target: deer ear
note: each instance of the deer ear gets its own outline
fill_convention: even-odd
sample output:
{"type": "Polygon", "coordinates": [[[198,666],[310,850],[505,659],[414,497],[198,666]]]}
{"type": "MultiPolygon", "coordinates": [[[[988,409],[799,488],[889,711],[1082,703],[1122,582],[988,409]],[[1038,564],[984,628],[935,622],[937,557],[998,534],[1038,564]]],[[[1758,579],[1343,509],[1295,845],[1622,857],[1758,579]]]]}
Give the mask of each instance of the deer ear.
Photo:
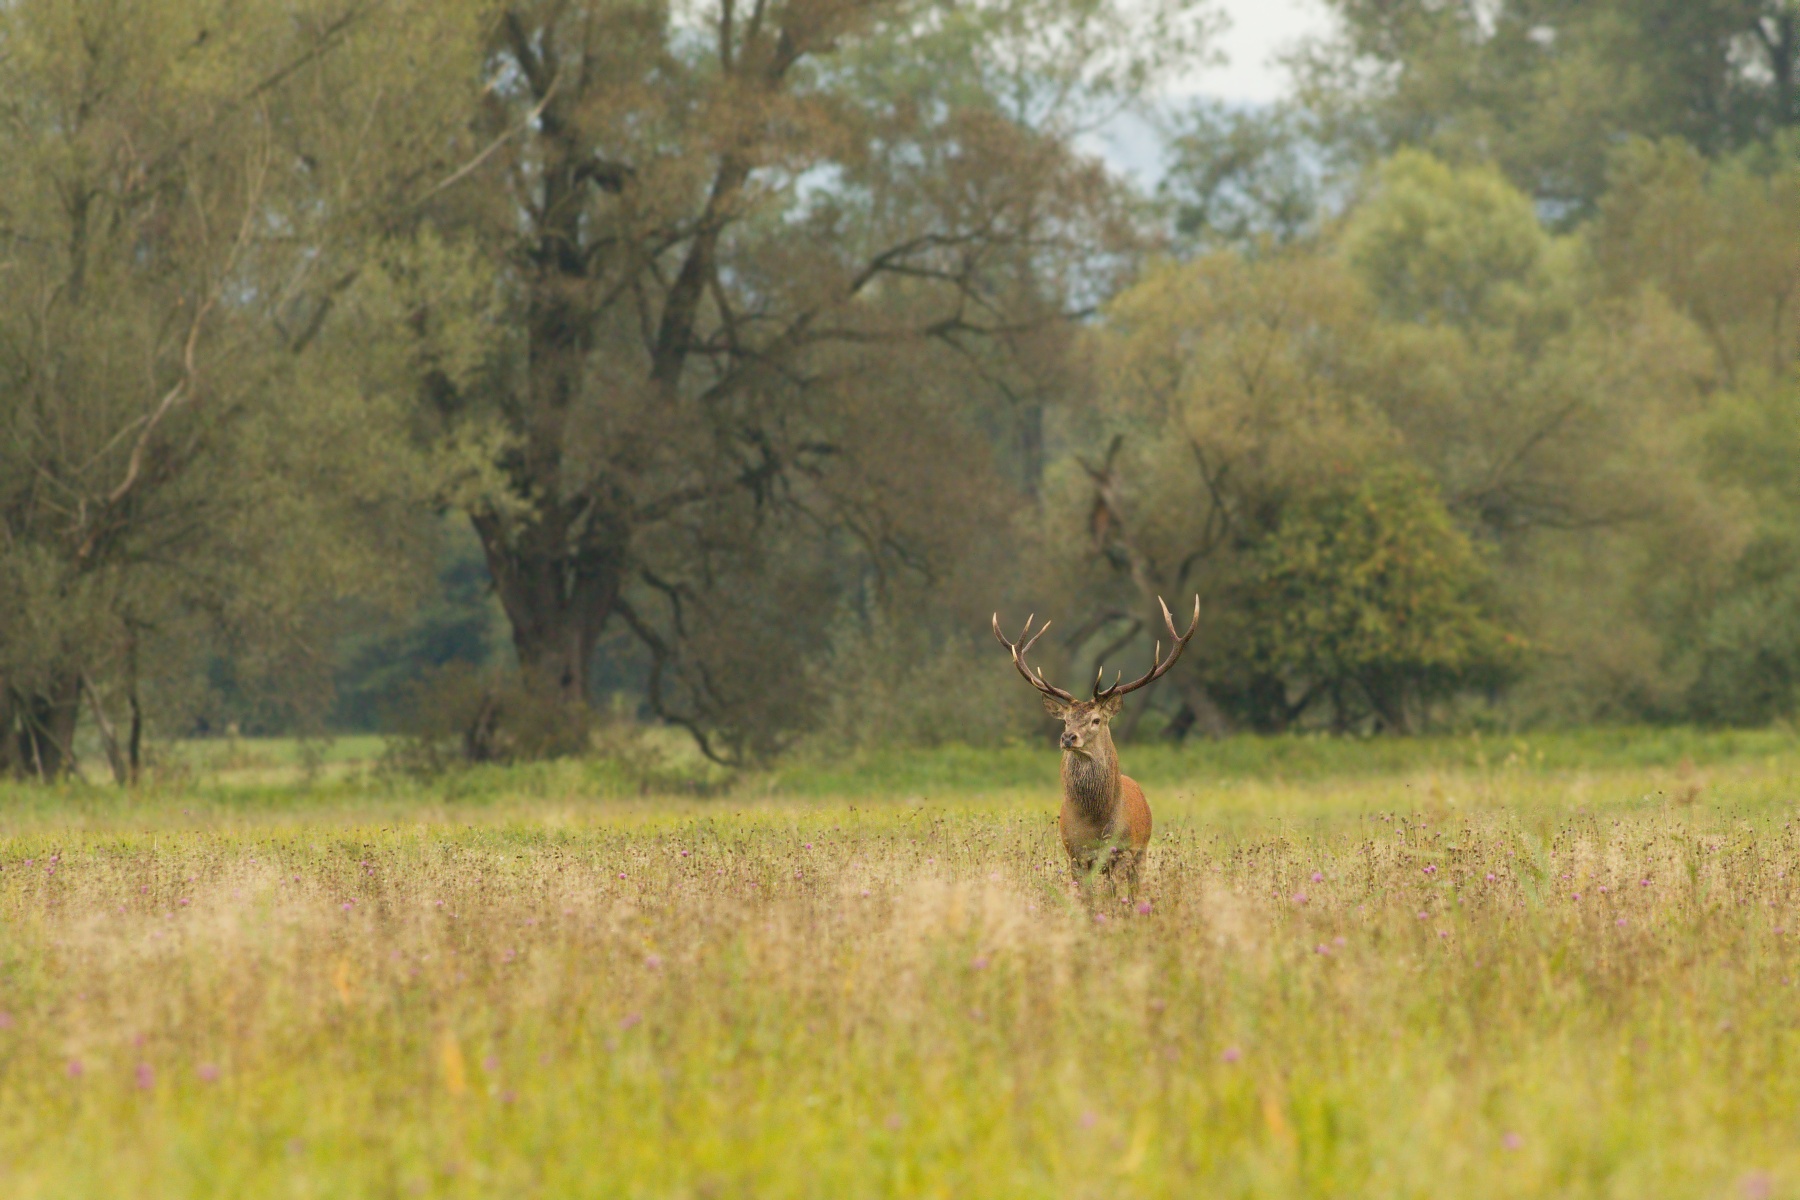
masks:
{"type": "Polygon", "coordinates": [[[1098,706],[1099,712],[1109,720],[1121,711],[1123,702],[1123,695],[1112,695],[1101,701],[1098,706]]]}
{"type": "Polygon", "coordinates": [[[1070,706],[1068,703],[1056,697],[1045,695],[1043,699],[1043,704],[1047,713],[1053,717],[1060,719],[1065,716],[1070,706]]]}

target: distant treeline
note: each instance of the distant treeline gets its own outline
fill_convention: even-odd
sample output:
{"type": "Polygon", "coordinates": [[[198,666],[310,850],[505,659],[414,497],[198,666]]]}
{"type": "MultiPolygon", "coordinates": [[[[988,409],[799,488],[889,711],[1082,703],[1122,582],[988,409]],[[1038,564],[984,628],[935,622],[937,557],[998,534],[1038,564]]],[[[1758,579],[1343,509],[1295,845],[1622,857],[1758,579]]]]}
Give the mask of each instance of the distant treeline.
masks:
{"type": "Polygon", "coordinates": [[[1205,56],[1213,12],[1195,2],[778,0],[747,6],[479,0],[10,1],[0,18],[0,772],[55,777],[86,748],[129,780],[151,739],[208,730],[406,729],[427,756],[492,759],[578,751],[606,713],[673,723],[724,762],[766,757],[805,739],[823,747],[1002,742],[1032,733],[1038,708],[985,631],[990,613],[1056,619],[1037,655],[1065,687],[1148,659],[1158,598],[1203,600],[1202,632],[1177,669],[1129,709],[1123,736],[1653,721],[1759,726],[1800,710],[1800,15],[1787,0],[1597,0],[1582,4],[1332,0],[1339,32],[1296,55],[1296,102],[1264,111],[1159,102],[1205,56]],[[1148,192],[1092,156],[1088,133],[1130,107],[1169,130],[1169,172],[1148,192]]]}

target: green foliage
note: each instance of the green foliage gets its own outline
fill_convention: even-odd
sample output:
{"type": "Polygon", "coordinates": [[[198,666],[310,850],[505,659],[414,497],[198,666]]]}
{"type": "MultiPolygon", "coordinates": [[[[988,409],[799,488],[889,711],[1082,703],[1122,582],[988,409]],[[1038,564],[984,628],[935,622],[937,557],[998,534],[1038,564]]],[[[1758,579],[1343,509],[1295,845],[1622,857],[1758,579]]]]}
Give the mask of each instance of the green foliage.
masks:
{"type": "Polygon", "coordinates": [[[1800,284],[1800,259],[1791,248],[1800,244],[1800,132],[1768,150],[1711,164],[1686,144],[1674,141],[1627,143],[1612,156],[1609,185],[1591,236],[1607,288],[1616,294],[1651,287],[1692,320],[1713,357],[1712,370],[1727,388],[1754,388],[1790,378],[1800,361],[1800,312],[1791,300],[1800,284]]]}
{"type": "Polygon", "coordinates": [[[332,729],[370,731],[397,728],[395,722],[425,675],[454,662],[478,668],[497,666],[507,659],[505,621],[494,600],[478,543],[462,524],[456,523],[443,528],[437,590],[425,596],[401,621],[381,620],[382,614],[358,614],[353,631],[339,644],[333,683],[334,703],[329,720],[332,729]]]}
{"type": "Polygon", "coordinates": [[[1442,321],[1462,327],[1507,324],[1543,290],[1552,250],[1552,241],[1540,225],[1530,201],[1493,168],[1458,170],[1422,152],[1406,149],[1385,162],[1373,173],[1372,194],[1352,212],[1343,234],[1343,250],[1353,268],[1366,281],[1385,315],[1401,321],[1442,321]]]}
{"type": "Polygon", "coordinates": [[[1433,486],[1412,469],[1387,468],[1335,487],[1327,486],[1284,508],[1275,530],[1253,550],[1255,570],[1244,602],[1252,611],[1248,652],[1266,669],[1334,699],[1340,721],[1348,721],[1344,693],[1357,688],[1387,727],[1412,729],[1416,705],[1473,685],[1494,685],[1521,662],[1522,642],[1495,622],[1480,599],[1487,568],[1465,533],[1455,525],[1433,486]]]}
{"type": "Polygon", "coordinates": [[[1313,135],[1304,114],[1286,107],[1267,110],[1234,108],[1221,103],[1201,101],[1179,114],[1169,134],[1170,161],[1157,192],[1173,209],[1175,231],[1185,243],[1207,249],[1234,246],[1253,247],[1263,240],[1281,246],[1317,230],[1328,189],[1322,158],[1326,152],[1313,135]]]}
{"type": "Polygon", "coordinates": [[[1056,615],[1043,664],[1071,681],[1150,650],[1156,597],[1202,596],[1205,628],[1179,669],[1121,716],[1120,735],[1455,721],[1778,721],[1798,707],[1794,382],[1800,371],[1799,13],[1785,0],[1334,1],[1339,34],[1306,52],[1300,104],[1264,112],[1196,105],[1172,121],[1172,169],[1152,204],[1085,152],[1084,131],[1145,99],[1204,55],[1216,10],[1181,0],[1012,0],[970,7],[891,0],[742,6],[322,0],[74,5],[25,0],[0,7],[0,279],[0,772],[58,774],[97,742],[121,779],[143,764],[144,731],[369,727],[432,670],[461,661],[513,714],[486,742],[501,757],[589,750],[589,715],[550,716],[615,691],[737,765],[798,747],[1006,743],[1038,724],[984,633],[989,613],[1056,615]],[[467,535],[451,568],[436,560],[443,519],[467,535]],[[1522,660],[1494,615],[1534,647],[1522,660]],[[484,674],[516,655],[516,679],[484,674]]]}
{"type": "Polygon", "coordinates": [[[833,655],[822,669],[830,673],[820,689],[825,701],[804,745],[813,749],[813,758],[889,746],[903,747],[922,752],[952,744],[993,748],[1029,735],[1043,725],[1037,704],[1024,704],[1017,676],[990,669],[1004,660],[1004,651],[980,630],[934,639],[926,621],[901,623],[883,618],[870,629],[848,622],[836,632],[833,655]]]}
{"type": "Polygon", "coordinates": [[[1609,150],[1628,137],[1679,138],[1712,156],[1775,139],[1800,124],[1800,19],[1789,0],[1503,0],[1485,4],[1406,0],[1330,0],[1338,31],[1304,54],[1300,76],[1312,106],[1373,161],[1404,146],[1419,147],[1464,163],[1491,162],[1564,221],[1587,216],[1605,191],[1609,150]]]}
{"type": "Polygon", "coordinates": [[[128,775],[146,709],[166,730],[206,703],[193,688],[198,667],[220,655],[291,724],[320,713],[336,602],[356,592],[372,605],[400,604],[410,585],[409,533],[424,489],[396,407],[347,387],[340,365],[306,356],[288,324],[334,216],[271,114],[291,112],[311,66],[329,59],[359,12],[329,3],[67,5],[30,0],[0,7],[0,88],[7,114],[0,126],[0,277],[0,588],[10,608],[0,634],[0,768],[54,774],[71,764],[78,715],[84,703],[110,746],[114,774],[128,775]]]}
{"type": "Polygon", "coordinates": [[[1692,651],[1698,662],[1691,698],[1696,714],[1721,723],[1748,724],[1800,715],[1800,469],[1800,391],[1792,385],[1728,399],[1712,416],[1707,428],[1707,449],[1715,479],[1744,491],[1756,515],[1752,531],[1726,582],[1701,618],[1692,651]]]}

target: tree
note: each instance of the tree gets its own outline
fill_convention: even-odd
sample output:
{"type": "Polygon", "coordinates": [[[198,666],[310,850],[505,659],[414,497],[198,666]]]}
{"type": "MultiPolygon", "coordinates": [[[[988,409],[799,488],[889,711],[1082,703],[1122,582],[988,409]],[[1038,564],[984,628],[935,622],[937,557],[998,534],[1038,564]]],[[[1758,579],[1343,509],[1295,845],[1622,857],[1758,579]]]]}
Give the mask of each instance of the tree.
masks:
{"type": "Polygon", "coordinates": [[[1794,455],[1800,453],[1800,400],[1790,385],[1786,393],[1771,393],[1735,405],[1720,417],[1712,434],[1722,477],[1751,493],[1759,514],[1742,549],[1722,574],[1721,584],[1691,626],[1675,630],[1670,642],[1691,664],[1691,682],[1684,697],[1686,714],[1713,723],[1753,725],[1800,715],[1800,502],[1792,482],[1794,455]],[[1746,434],[1760,438],[1754,446],[1743,442],[1746,434]],[[1758,467],[1776,466],[1775,476],[1758,467]]]}
{"type": "Polygon", "coordinates": [[[1242,601],[1256,571],[1255,550],[1279,527],[1284,511],[1324,480],[1355,478],[1377,457],[1396,448],[1392,430],[1364,388],[1369,343],[1376,329],[1374,308],[1354,278],[1328,257],[1299,248],[1254,260],[1227,251],[1152,272],[1108,306],[1099,348],[1113,439],[1108,455],[1066,475],[1060,512],[1084,514],[1086,538],[1063,526],[1049,538],[1084,559],[1095,553],[1128,588],[1125,602],[1109,587],[1097,588],[1087,597],[1094,619],[1080,627],[1106,660],[1147,632],[1132,614],[1154,610],[1155,597],[1201,593],[1205,618],[1197,641],[1168,681],[1182,696],[1174,727],[1220,734],[1239,724],[1263,731],[1285,728],[1307,707],[1271,665],[1235,651],[1252,637],[1257,613],[1242,601]]]}
{"type": "Polygon", "coordinates": [[[1318,230],[1331,188],[1328,177],[1329,149],[1319,141],[1306,114],[1295,108],[1243,109],[1205,100],[1191,105],[1173,122],[1169,137],[1170,163],[1157,191],[1172,208],[1176,235],[1188,244],[1207,249],[1254,245],[1261,239],[1280,246],[1318,230]]]}
{"type": "Polygon", "coordinates": [[[1141,89],[1158,55],[1183,51],[1182,9],[1151,9],[1148,28],[1109,7],[1029,0],[977,9],[888,2],[720,3],[689,24],[661,5],[592,2],[497,5],[482,67],[444,124],[465,145],[466,163],[401,212],[380,249],[383,281],[345,299],[371,320],[411,330],[419,420],[440,447],[486,447],[485,475],[446,499],[472,520],[531,685],[575,704],[587,701],[595,647],[610,622],[622,622],[651,654],[650,704],[723,757],[767,747],[807,711],[801,676],[772,668],[813,654],[840,590],[941,564],[999,495],[993,463],[973,432],[968,392],[1055,358],[1060,322],[1106,286],[1107,252],[1136,235],[1103,168],[1074,151],[1071,112],[1141,89]]]}
{"type": "Polygon", "coordinates": [[[1315,697],[1329,698],[1339,728],[1349,727],[1358,695],[1385,729],[1414,732],[1428,702],[1468,687],[1496,685],[1521,665],[1524,642],[1497,623],[1481,595],[1487,571],[1473,543],[1455,524],[1431,483],[1416,469],[1381,467],[1358,479],[1311,493],[1284,510],[1276,528],[1254,550],[1255,569],[1244,600],[1258,614],[1245,654],[1290,683],[1301,709],[1315,697]]]}
{"type": "Polygon", "coordinates": [[[89,704],[118,777],[134,770],[143,717],[140,686],[193,673],[195,659],[220,646],[235,646],[243,673],[279,674],[296,696],[324,672],[322,622],[330,598],[388,579],[401,582],[412,484],[394,411],[369,402],[310,369],[275,319],[307,265],[306,168],[284,154],[270,117],[303,70],[336,52],[373,9],[356,3],[201,5],[172,1],[77,5],[27,0],[0,6],[0,152],[8,166],[0,185],[0,635],[0,768],[49,778],[72,769],[81,704],[89,704]]]}
{"type": "MultiPolygon", "coordinates": [[[[1093,437],[1119,436],[1113,455],[1064,476],[1063,512],[1085,512],[1093,549],[1135,595],[1128,607],[1105,585],[1089,593],[1095,642],[1138,635],[1128,620],[1100,620],[1194,588],[1206,597],[1206,631],[1170,682],[1183,696],[1175,727],[1283,729],[1334,697],[1340,714],[1378,702],[1389,727],[1404,726],[1428,679],[1475,679],[1416,667],[1366,685],[1299,652],[1302,629],[1277,635],[1260,592],[1267,548],[1299,515],[1342,504],[1385,466],[1418,471],[1459,531],[1484,549],[1464,566],[1496,562],[1490,598],[1539,648],[1527,685],[1554,679],[1531,703],[1567,696],[1641,716],[1683,687],[1658,660],[1671,644],[1664,606],[1710,569],[1732,523],[1681,429],[1705,412],[1713,360],[1698,329],[1655,291],[1609,288],[1585,238],[1547,233],[1524,195],[1492,168],[1458,169],[1414,150],[1383,163],[1328,239],[1272,254],[1221,253],[1150,273],[1108,307],[1100,342],[1111,424],[1093,437]]],[[[1409,513],[1426,502],[1383,494],[1378,502],[1409,513]]]]}
{"type": "MultiPolygon", "coordinates": [[[[1431,699],[1471,686],[1497,682],[1518,659],[1518,641],[1499,627],[1483,594],[1488,566],[1421,469],[1392,463],[1405,449],[1375,403],[1382,329],[1365,293],[1329,258],[1297,252],[1266,261],[1221,254],[1151,276],[1109,309],[1109,352],[1123,432],[1102,464],[1089,466],[1091,544],[1143,597],[1200,590],[1207,619],[1187,673],[1176,678],[1184,702],[1173,727],[1281,729],[1327,703],[1341,729],[1368,712],[1387,730],[1411,732],[1431,699]]],[[[1139,627],[1115,621],[1095,624],[1090,632],[1111,642],[1137,638],[1139,627]]]]}
{"type": "Polygon", "coordinates": [[[1712,156],[1770,139],[1800,124],[1800,9],[1790,0],[1479,0],[1331,0],[1341,32],[1304,55],[1300,73],[1312,104],[1335,121],[1341,137],[1364,146],[1372,159],[1409,145],[1464,162],[1493,160],[1517,184],[1560,216],[1579,218],[1590,213],[1604,190],[1607,150],[1627,136],[1679,137],[1712,156]]]}
{"type": "Polygon", "coordinates": [[[1710,165],[1695,149],[1675,140],[1629,142],[1613,155],[1607,190],[1591,235],[1606,290],[1619,297],[1650,286],[1673,304],[1704,335],[1720,386],[1753,390],[1790,376],[1800,363],[1800,134],[1791,135],[1772,147],[1710,165]]]}
{"type": "Polygon", "coordinates": [[[1492,168],[1456,168],[1417,151],[1402,151],[1375,170],[1365,198],[1345,221],[1339,246],[1384,319],[1381,336],[1370,344],[1368,388],[1417,461],[1429,470],[1453,510],[1492,540],[1518,546],[1535,531],[1610,527],[1650,520],[1661,512],[1674,466],[1661,435],[1675,420],[1699,410],[1707,356],[1688,324],[1653,297],[1596,293],[1583,239],[1550,235],[1536,220],[1529,200],[1492,168]]]}

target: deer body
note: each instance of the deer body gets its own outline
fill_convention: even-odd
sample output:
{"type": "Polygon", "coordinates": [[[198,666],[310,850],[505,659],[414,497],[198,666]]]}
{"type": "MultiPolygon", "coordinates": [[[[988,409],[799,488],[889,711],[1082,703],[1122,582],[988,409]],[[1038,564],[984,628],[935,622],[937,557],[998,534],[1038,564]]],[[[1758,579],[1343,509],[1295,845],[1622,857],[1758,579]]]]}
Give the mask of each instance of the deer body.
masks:
{"type": "Polygon", "coordinates": [[[1063,800],[1059,816],[1059,828],[1064,846],[1076,873],[1086,875],[1099,865],[1104,874],[1122,862],[1133,879],[1137,874],[1152,832],[1152,816],[1141,787],[1129,777],[1121,775],[1108,725],[1100,726],[1101,736],[1093,741],[1086,753],[1072,748],[1064,748],[1062,767],[1063,800]]]}
{"type": "Polygon", "coordinates": [[[1161,610],[1174,644],[1169,658],[1163,659],[1158,644],[1152,671],[1128,685],[1097,686],[1092,700],[1076,700],[1072,694],[1050,685],[1026,666],[1025,655],[1048,627],[1048,622],[1030,638],[1032,620],[1027,621],[1022,647],[1009,641],[1000,632],[996,613],[993,632],[1011,651],[1015,667],[1042,695],[1046,710],[1065,724],[1061,737],[1063,801],[1059,817],[1060,833],[1074,873],[1085,878],[1097,870],[1108,875],[1121,864],[1134,887],[1152,831],[1151,813],[1140,785],[1120,772],[1117,754],[1110,732],[1110,720],[1121,710],[1124,695],[1155,680],[1168,670],[1197,630],[1199,612],[1197,596],[1194,620],[1186,634],[1177,633],[1166,605],[1161,610]]]}

